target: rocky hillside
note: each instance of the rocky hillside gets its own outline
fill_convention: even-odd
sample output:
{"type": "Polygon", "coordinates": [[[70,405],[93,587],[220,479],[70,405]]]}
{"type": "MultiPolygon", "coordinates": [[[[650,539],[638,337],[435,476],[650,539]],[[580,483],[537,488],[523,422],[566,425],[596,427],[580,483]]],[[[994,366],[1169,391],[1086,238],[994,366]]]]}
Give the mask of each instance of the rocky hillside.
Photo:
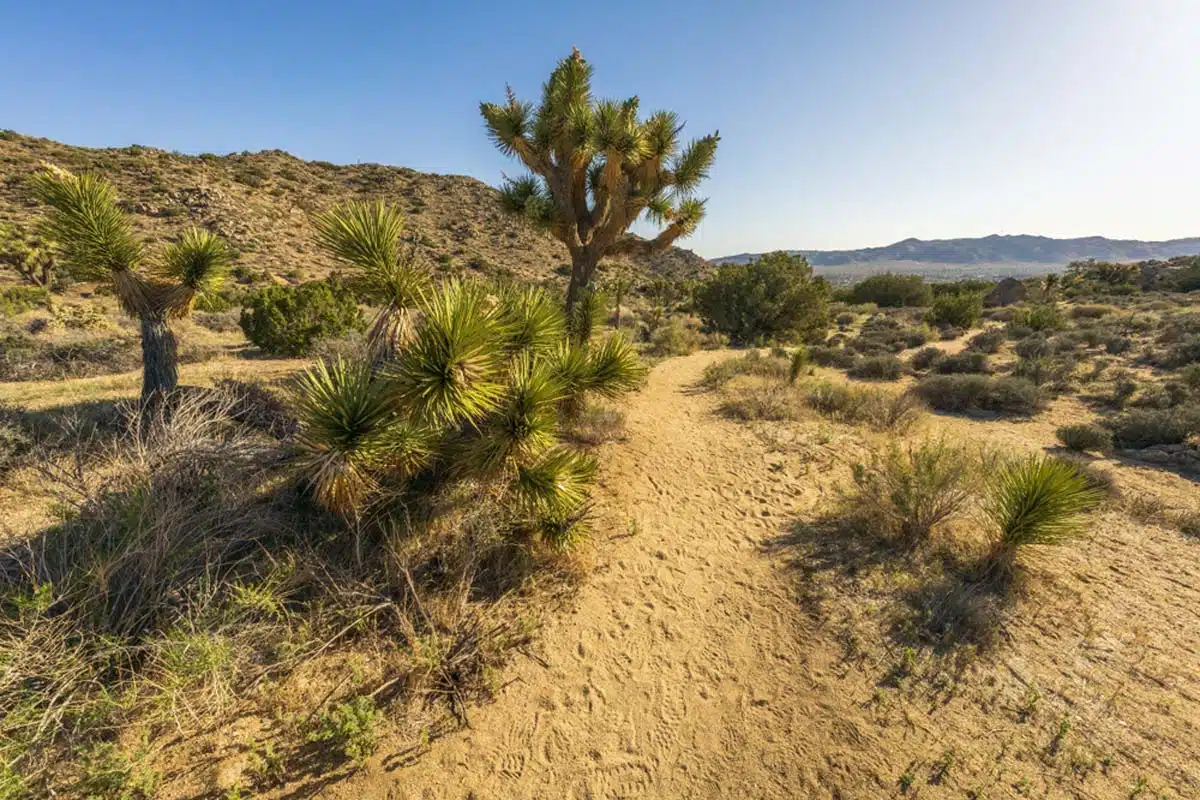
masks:
{"type": "MultiPolygon", "coordinates": [[[[985,237],[936,240],[906,239],[888,246],[838,251],[788,251],[805,254],[814,266],[835,266],[881,262],[919,262],[958,265],[981,264],[1018,263],[1063,265],[1075,260],[1092,258],[1107,261],[1132,261],[1154,259],[1166,259],[1200,253],[1200,237],[1165,241],[1115,240],[1099,236],[1069,239],[1027,235],[993,235],[985,237]]],[[[744,263],[758,254],[744,253],[715,259],[715,263],[733,262],[744,263]]]]}
{"type": "MultiPolygon", "coordinates": [[[[479,180],[463,176],[427,174],[404,168],[372,164],[340,166],[325,162],[305,162],[283,151],[191,156],[136,145],[124,148],[89,149],[0,130],[0,222],[32,225],[39,211],[29,198],[25,178],[45,160],[72,170],[94,170],[113,182],[141,232],[150,240],[166,240],[188,225],[204,225],[227,239],[239,253],[237,274],[244,280],[284,279],[294,281],[320,277],[335,265],[314,247],[310,213],[348,199],[383,199],[399,204],[408,216],[409,234],[431,265],[439,270],[541,279],[563,275],[570,260],[566,249],[552,238],[508,217],[499,205],[497,192],[479,180]]],[[[710,269],[709,262],[688,250],[676,248],[649,258],[627,260],[638,273],[688,277],[710,269]]]]}

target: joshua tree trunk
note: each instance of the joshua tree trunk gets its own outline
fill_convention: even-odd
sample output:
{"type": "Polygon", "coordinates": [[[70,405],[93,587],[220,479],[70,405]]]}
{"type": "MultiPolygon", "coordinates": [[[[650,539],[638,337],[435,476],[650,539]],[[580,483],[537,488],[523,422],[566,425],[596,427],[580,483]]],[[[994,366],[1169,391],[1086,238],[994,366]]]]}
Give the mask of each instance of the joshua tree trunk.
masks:
{"type": "Polygon", "coordinates": [[[141,397],[143,407],[148,407],[157,403],[176,389],[178,382],[177,359],[177,341],[164,316],[158,315],[146,315],[141,317],[141,338],[143,357],[143,381],[141,397]]]}
{"type": "Polygon", "coordinates": [[[599,253],[589,248],[572,252],[572,272],[566,299],[566,310],[568,317],[572,313],[575,305],[579,298],[591,285],[595,270],[600,259],[599,253]]]}

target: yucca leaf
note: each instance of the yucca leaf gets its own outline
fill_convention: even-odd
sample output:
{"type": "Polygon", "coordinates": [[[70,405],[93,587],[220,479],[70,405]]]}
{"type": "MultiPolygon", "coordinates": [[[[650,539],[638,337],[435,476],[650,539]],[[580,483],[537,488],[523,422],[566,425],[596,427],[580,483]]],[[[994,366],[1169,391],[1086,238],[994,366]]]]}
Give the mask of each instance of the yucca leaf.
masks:
{"type": "Polygon", "coordinates": [[[506,289],[502,294],[499,314],[509,350],[539,354],[546,353],[555,348],[565,335],[566,323],[563,312],[541,287],[524,286],[506,289]]]}
{"type": "MultiPolygon", "coordinates": [[[[63,261],[78,278],[86,280],[110,280],[116,272],[133,272],[142,261],[144,250],[128,218],[118,207],[115,190],[109,182],[89,173],[77,175],[51,165],[46,165],[46,169],[30,178],[35,198],[51,207],[43,226],[45,235],[56,244],[63,261]]],[[[128,312],[136,313],[142,298],[121,298],[128,312]]]]}
{"type": "Polygon", "coordinates": [[[1030,456],[1003,469],[997,477],[986,510],[999,532],[1002,547],[1009,550],[1028,545],[1050,545],[1062,543],[1077,534],[1081,523],[1081,515],[1101,502],[1104,494],[1071,464],[1047,456],[1030,456]]]}
{"type": "Polygon", "coordinates": [[[518,467],[512,486],[513,493],[520,504],[535,517],[546,518],[563,518],[580,507],[587,499],[587,489],[594,477],[597,467],[596,461],[587,454],[567,448],[560,447],[548,451],[532,463],[518,467]]]}
{"type": "Polygon", "coordinates": [[[494,473],[509,465],[528,462],[555,443],[558,425],[556,405],[561,396],[561,388],[548,363],[536,359],[531,353],[523,352],[514,357],[509,369],[509,384],[497,409],[486,417],[479,427],[477,436],[465,445],[462,464],[473,472],[481,474],[494,473]]]}
{"type": "Polygon", "coordinates": [[[382,448],[381,434],[394,418],[382,383],[372,376],[369,365],[352,363],[339,358],[331,363],[320,361],[297,378],[292,394],[299,424],[297,446],[302,454],[301,463],[319,501],[336,513],[349,513],[357,509],[376,485],[370,471],[382,448]]]}
{"type": "Polygon", "coordinates": [[[582,293],[576,302],[569,323],[571,336],[576,342],[587,343],[592,337],[597,329],[603,327],[607,312],[608,299],[603,292],[597,289],[591,289],[582,293]]]}
{"type": "Polygon", "coordinates": [[[504,392],[502,370],[504,358],[502,328],[489,300],[480,287],[452,280],[433,293],[423,307],[423,322],[414,339],[387,370],[394,396],[422,420],[435,426],[474,422],[497,406],[504,392]]]}
{"type": "Polygon", "coordinates": [[[155,269],[155,276],[172,285],[168,306],[171,313],[177,316],[190,312],[196,297],[200,294],[218,290],[228,273],[232,259],[224,241],[214,233],[204,229],[193,227],[185,231],[178,241],[171,243],[165,250],[162,263],[155,269]]]}
{"type": "Polygon", "coordinates": [[[616,334],[609,337],[598,346],[590,348],[587,356],[588,366],[585,384],[586,390],[608,398],[613,398],[636,389],[640,386],[647,371],[632,344],[622,335],[616,334]]]}

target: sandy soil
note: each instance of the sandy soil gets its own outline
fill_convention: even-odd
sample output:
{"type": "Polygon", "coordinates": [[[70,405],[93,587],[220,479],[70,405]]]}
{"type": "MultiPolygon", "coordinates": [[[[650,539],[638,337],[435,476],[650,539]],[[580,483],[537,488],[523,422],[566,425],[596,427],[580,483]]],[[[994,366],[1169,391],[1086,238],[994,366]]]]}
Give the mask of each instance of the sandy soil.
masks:
{"type": "MultiPolygon", "coordinates": [[[[398,742],[346,780],[316,788],[290,787],[286,795],[343,798],[870,798],[906,795],[930,797],[1200,797],[1200,545],[1164,527],[1138,525],[1114,510],[1099,516],[1086,546],[1053,553],[1039,564],[1016,612],[1000,624],[1000,643],[986,654],[903,652],[885,634],[893,590],[910,579],[903,564],[854,564],[844,550],[832,565],[820,542],[794,546],[796,520],[815,518],[850,459],[865,453],[858,433],[816,421],[796,423],[793,439],[815,442],[811,447],[771,448],[754,429],[715,416],[716,397],[690,389],[706,364],[729,354],[703,353],[659,364],[629,410],[629,438],[603,452],[599,562],[571,614],[549,621],[539,648],[545,663],[522,660],[498,702],[472,713],[473,727],[437,740],[419,760],[403,759],[398,742]],[[913,677],[895,681],[897,662],[913,677]]],[[[933,419],[925,426],[956,438],[1028,447],[1050,445],[1055,418],[1030,424],[933,419]]],[[[1196,484],[1166,473],[1116,466],[1128,488],[1191,503],[1196,484]]],[[[1050,415],[1075,415],[1070,406],[1050,415]]]]}

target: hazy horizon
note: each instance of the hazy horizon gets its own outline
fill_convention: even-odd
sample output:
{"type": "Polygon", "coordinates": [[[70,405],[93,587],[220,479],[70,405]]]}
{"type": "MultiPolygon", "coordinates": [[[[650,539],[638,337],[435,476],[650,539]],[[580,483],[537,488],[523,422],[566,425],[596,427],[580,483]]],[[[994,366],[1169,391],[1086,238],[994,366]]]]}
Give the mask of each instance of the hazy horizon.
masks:
{"type": "Polygon", "coordinates": [[[522,98],[534,98],[555,62],[577,45],[595,67],[598,96],[640,96],[643,109],[671,108],[687,121],[687,138],[720,129],[723,138],[712,178],[702,188],[710,213],[696,235],[678,243],[708,257],[781,249],[836,250],[883,246],[909,238],[942,239],[1011,234],[1162,241],[1200,235],[1191,197],[1200,178],[1193,133],[1200,128],[1200,55],[1191,44],[1200,30],[1200,5],[1180,0],[1081,0],[960,3],[930,0],[905,5],[861,0],[838,5],[766,3],[613,4],[610,16],[629,25],[597,25],[585,9],[530,2],[500,7],[462,3],[401,9],[386,3],[294,3],[284,15],[268,4],[213,2],[200,14],[119,0],[102,8],[72,0],[13,8],[0,35],[14,79],[0,86],[0,126],[84,147],[141,144],[188,153],[281,149],[310,160],[386,163],[426,171],[469,175],[494,185],[519,166],[496,152],[484,134],[477,103],[501,98],[507,81],[522,98]],[[628,47],[629,28],[661,31],[652,48],[628,47]]]}

